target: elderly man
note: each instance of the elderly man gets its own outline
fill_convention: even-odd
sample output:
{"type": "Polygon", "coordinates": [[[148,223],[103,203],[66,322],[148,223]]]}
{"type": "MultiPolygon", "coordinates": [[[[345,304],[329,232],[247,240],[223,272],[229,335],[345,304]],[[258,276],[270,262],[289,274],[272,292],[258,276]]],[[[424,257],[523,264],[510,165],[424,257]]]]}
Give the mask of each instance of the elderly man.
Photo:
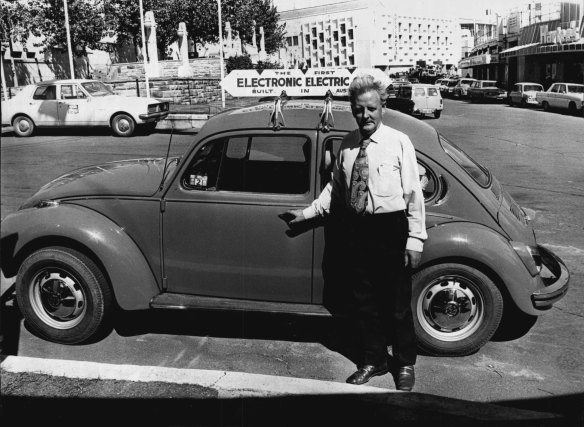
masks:
{"type": "Polygon", "coordinates": [[[414,369],[417,353],[411,305],[411,269],[417,267],[420,262],[424,239],[426,239],[424,201],[414,148],[408,136],[382,123],[383,102],[387,96],[384,85],[369,75],[355,77],[349,88],[349,96],[353,115],[359,127],[343,139],[334,167],[332,180],[313,204],[306,209],[288,211],[294,217],[288,224],[293,225],[316,216],[335,215],[342,225],[343,254],[336,267],[350,280],[356,319],[362,343],[362,360],[357,369],[346,381],[352,384],[364,384],[374,376],[386,374],[390,370],[387,349],[390,325],[394,326],[392,350],[397,368],[395,374],[397,390],[411,391],[415,381],[414,369]]]}

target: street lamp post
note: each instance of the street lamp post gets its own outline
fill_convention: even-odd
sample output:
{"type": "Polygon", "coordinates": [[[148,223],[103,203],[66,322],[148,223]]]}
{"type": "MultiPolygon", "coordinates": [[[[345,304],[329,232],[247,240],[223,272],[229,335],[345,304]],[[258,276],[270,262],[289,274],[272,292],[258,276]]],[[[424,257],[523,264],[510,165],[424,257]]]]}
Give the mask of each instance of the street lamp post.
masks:
{"type": "MultiPolygon", "coordinates": [[[[220,70],[221,82],[224,78],[224,69],[223,46],[222,28],[221,5],[221,0],[217,0],[218,6],[219,31],[219,38],[220,60],[220,70]]],[[[225,91],[222,85],[221,88],[222,108],[225,109],[225,91]]]]}
{"type": "Polygon", "coordinates": [[[68,10],[67,0],[63,0],[64,5],[65,21],[68,49],[68,53],[70,65],[70,71],[71,79],[75,79],[74,69],[73,56],[72,51],[70,31],[69,23],[68,10]]]}
{"type": "Polygon", "coordinates": [[[147,65],[146,37],[145,36],[144,16],[143,9],[143,4],[142,0],[139,0],[140,18],[141,24],[142,46],[142,52],[144,67],[145,76],[146,94],[147,99],[150,97],[148,72],[147,65]]]}

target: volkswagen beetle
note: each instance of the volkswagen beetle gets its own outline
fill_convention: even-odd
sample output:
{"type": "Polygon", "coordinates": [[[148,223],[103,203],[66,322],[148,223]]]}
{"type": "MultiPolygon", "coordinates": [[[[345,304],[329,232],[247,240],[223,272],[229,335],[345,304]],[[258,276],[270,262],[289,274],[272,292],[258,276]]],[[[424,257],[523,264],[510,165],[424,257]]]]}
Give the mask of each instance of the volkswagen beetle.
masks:
{"type": "MultiPolygon", "coordinates": [[[[348,102],[333,103],[334,127],[319,127],[322,102],[291,100],[282,109],[282,126],[269,126],[273,103],[264,103],[226,111],[209,119],[181,158],[153,158],[121,161],[75,170],[48,183],[2,222],[2,269],[6,277],[15,277],[17,301],[29,326],[41,337],[63,343],[81,343],[108,330],[114,310],[171,309],[210,309],[251,310],[329,316],[337,311],[327,304],[327,296],[335,292],[334,277],[322,272],[335,263],[334,242],[326,222],[294,231],[278,217],[285,211],[305,207],[318,195],[330,176],[330,168],[343,135],[356,128],[348,102]]],[[[425,123],[395,111],[384,109],[383,122],[409,135],[416,149],[424,191],[428,237],[420,266],[413,276],[415,326],[420,348],[432,355],[465,355],[479,350],[503,324],[503,313],[537,317],[567,293],[569,274],[563,262],[549,250],[537,244],[531,221],[490,172],[425,123]]]]}

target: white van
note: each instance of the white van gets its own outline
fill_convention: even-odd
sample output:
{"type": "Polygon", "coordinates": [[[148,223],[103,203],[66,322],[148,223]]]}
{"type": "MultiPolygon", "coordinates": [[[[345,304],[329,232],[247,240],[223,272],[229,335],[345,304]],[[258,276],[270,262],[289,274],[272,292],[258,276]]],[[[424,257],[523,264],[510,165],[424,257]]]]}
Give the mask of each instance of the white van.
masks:
{"type": "Polygon", "coordinates": [[[443,101],[439,90],[436,85],[416,83],[400,87],[395,98],[388,98],[387,103],[388,107],[408,114],[415,115],[433,114],[435,118],[439,118],[443,109],[443,101]]]}

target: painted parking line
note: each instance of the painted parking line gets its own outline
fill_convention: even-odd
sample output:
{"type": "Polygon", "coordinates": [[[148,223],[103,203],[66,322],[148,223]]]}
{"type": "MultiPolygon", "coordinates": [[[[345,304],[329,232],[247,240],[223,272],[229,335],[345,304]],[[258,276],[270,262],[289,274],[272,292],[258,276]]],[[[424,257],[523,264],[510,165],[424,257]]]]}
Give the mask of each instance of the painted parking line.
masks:
{"type": "Polygon", "coordinates": [[[123,365],[66,360],[37,358],[17,356],[8,356],[0,365],[4,370],[14,373],[32,373],[71,378],[86,379],[99,379],[144,382],[161,382],[198,385],[216,390],[221,398],[281,396],[300,395],[370,394],[402,393],[398,391],[368,386],[358,386],[328,381],[225,371],[174,368],[151,366],[123,365]]]}

